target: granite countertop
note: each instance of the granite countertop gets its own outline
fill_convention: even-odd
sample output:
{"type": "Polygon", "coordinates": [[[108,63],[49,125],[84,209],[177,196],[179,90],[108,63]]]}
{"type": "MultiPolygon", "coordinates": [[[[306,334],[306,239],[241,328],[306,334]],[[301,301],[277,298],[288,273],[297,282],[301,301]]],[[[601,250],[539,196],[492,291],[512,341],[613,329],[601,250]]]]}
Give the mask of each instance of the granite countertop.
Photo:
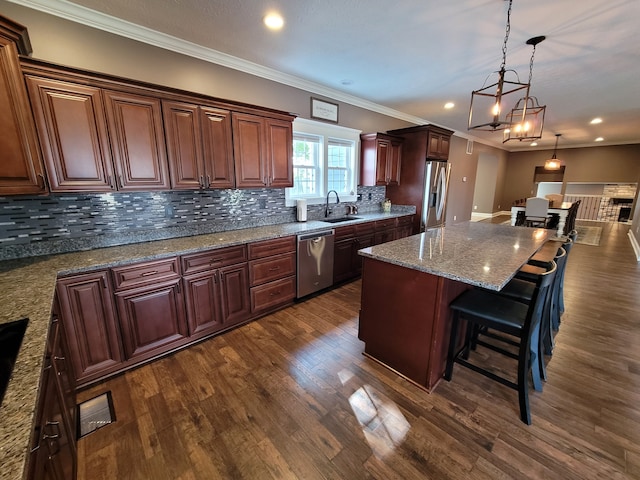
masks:
{"type": "Polygon", "coordinates": [[[281,237],[335,228],[342,226],[409,215],[410,211],[386,213],[364,213],[349,221],[332,224],[316,220],[298,223],[290,223],[252,228],[96,249],[86,251],[0,262],[0,324],[28,317],[29,322],[0,411],[0,479],[23,479],[29,448],[29,443],[39,391],[39,386],[57,276],[79,273],[126,264],[281,237]]]}
{"type": "Polygon", "coordinates": [[[493,290],[500,290],[528,260],[533,255],[543,246],[552,231],[543,229],[534,229],[527,227],[513,227],[508,225],[472,222],[458,224],[430,230],[426,232],[384,244],[359,250],[360,255],[473,285],[493,290]]]}

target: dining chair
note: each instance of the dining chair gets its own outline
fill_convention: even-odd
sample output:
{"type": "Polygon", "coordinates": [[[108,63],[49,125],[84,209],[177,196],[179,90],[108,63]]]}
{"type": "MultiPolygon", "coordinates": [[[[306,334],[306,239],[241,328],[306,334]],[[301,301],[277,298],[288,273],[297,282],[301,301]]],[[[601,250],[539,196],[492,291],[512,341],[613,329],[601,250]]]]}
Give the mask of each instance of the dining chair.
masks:
{"type": "Polygon", "coordinates": [[[549,199],[538,197],[530,197],[532,198],[527,198],[525,208],[525,218],[526,226],[535,227],[546,227],[548,217],[549,199]]]}
{"type": "Polygon", "coordinates": [[[577,216],[577,212],[581,203],[581,200],[577,200],[577,201],[573,203],[569,209],[565,223],[563,235],[567,236],[571,232],[575,230],[575,223],[577,216]]]}
{"type": "Polygon", "coordinates": [[[446,363],[445,380],[452,381],[454,363],[457,363],[503,385],[518,391],[520,417],[523,422],[530,425],[531,419],[529,400],[529,383],[528,378],[531,372],[533,361],[540,362],[540,358],[532,358],[532,342],[539,329],[547,296],[557,271],[556,263],[551,260],[546,271],[537,275],[535,286],[531,301],[527,304],[495,293],[491,291],[478,288],[467,290],[453,300],[449,305],[453,313],[452,327],[446,363]],[[517,360],[517,381],[513,381],[495,373],[495,369],[487,368],[469,360],[474,331],[484,327],[518,339],[518,354],[496,346],[492,350],[517,360]],[[462,346],[458,349],[458,334],[464,320],[466,329],[462,346]]]}

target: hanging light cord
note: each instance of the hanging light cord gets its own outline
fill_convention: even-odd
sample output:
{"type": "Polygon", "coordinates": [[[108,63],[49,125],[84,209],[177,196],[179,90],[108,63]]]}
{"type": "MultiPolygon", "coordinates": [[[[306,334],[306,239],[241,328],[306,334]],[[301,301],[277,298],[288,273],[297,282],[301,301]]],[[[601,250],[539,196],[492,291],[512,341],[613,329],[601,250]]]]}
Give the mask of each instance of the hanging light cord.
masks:
{"type": "Polygon", "coordinates": [[[501,70],[505,69],[506,64],[507,44],[510,33],[510,18],[512,6],[512,0],[509,0],[509,4],[507,14],[507,19],[505,32],[505,36],[502,48],[502,52],[503,56],[502,59],[501,70]]]}
{"type": "Polygon", "coordinates": [[[531,84],[532,82],[532,76],[533,68],[534,58],[536,47],[535,43],[533,46],[532,54],[530,60],[530,64],[529,79],[528,83],[531,84]]]}

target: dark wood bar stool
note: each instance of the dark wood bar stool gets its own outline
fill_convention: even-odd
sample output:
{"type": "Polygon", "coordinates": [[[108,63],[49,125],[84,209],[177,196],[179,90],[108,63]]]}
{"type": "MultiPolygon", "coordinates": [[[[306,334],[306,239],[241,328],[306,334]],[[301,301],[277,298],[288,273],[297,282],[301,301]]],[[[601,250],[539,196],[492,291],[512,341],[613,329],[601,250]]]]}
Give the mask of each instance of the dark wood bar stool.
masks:
{"type": "Polygon", "coordinates": [[[450,307],[453,312],[453,319],[445,375],[446,380],[451,381],[455,362],[506,386],[518,391],[521,421],[531,425],[531,417],[529,403],[529,383],[528,378],[532,368],[532,361],[541,362],[540,355],[532,360],[532,340],[539,329],[547,296],[557,271],[556,263],[551,261],[547,271],[538,275],[531,300],[528,304],[482,289],[467,290],[450,303],[450,307]],[[518,354],[496,347],[492,349],[509,357],[517,359],[517,381],[514,382],[468,360],[472,346],[474,333],[480,328],[486,328],[514,337],[518,344],[518,354]],[[462,320],[467,321],[465,339],[461,348],[457,349],[458,334],[462,320]]]}

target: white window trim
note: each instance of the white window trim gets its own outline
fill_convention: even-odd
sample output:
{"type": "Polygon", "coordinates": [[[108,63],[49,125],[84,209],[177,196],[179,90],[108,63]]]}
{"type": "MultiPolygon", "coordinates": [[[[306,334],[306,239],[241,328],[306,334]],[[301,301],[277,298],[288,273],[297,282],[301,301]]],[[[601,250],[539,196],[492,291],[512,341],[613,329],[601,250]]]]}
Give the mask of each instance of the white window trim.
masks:
{"type": "MultiPolygon", "coordinates": [[[[328,124],[323,122],[314,121],[297,117],[293,123],[293,133],[305,133],[315,135],[320,135],[325,137],[325,141],[330,138],[354,141],[355,149],[354,155],[355,159],[354,173],[355,181],[354,187],[357,188],[359,178],[360,154],[360,138],[361,130],[354,129],[337,125],[328,124]]],[[[311,198],[305,197],[308,205],[324,204],[327,201],[325,197],[319,197],[311,198]]],[[[285,206],[291,207],[296,205],[296,199],[289,196],[290,189],[288,187],[285,191],[285,206]]],[[[357,191],[354,191],[354,195],[348,195],[340,194],[340,202],[355,202],[357,199],[357,191]]]]}

